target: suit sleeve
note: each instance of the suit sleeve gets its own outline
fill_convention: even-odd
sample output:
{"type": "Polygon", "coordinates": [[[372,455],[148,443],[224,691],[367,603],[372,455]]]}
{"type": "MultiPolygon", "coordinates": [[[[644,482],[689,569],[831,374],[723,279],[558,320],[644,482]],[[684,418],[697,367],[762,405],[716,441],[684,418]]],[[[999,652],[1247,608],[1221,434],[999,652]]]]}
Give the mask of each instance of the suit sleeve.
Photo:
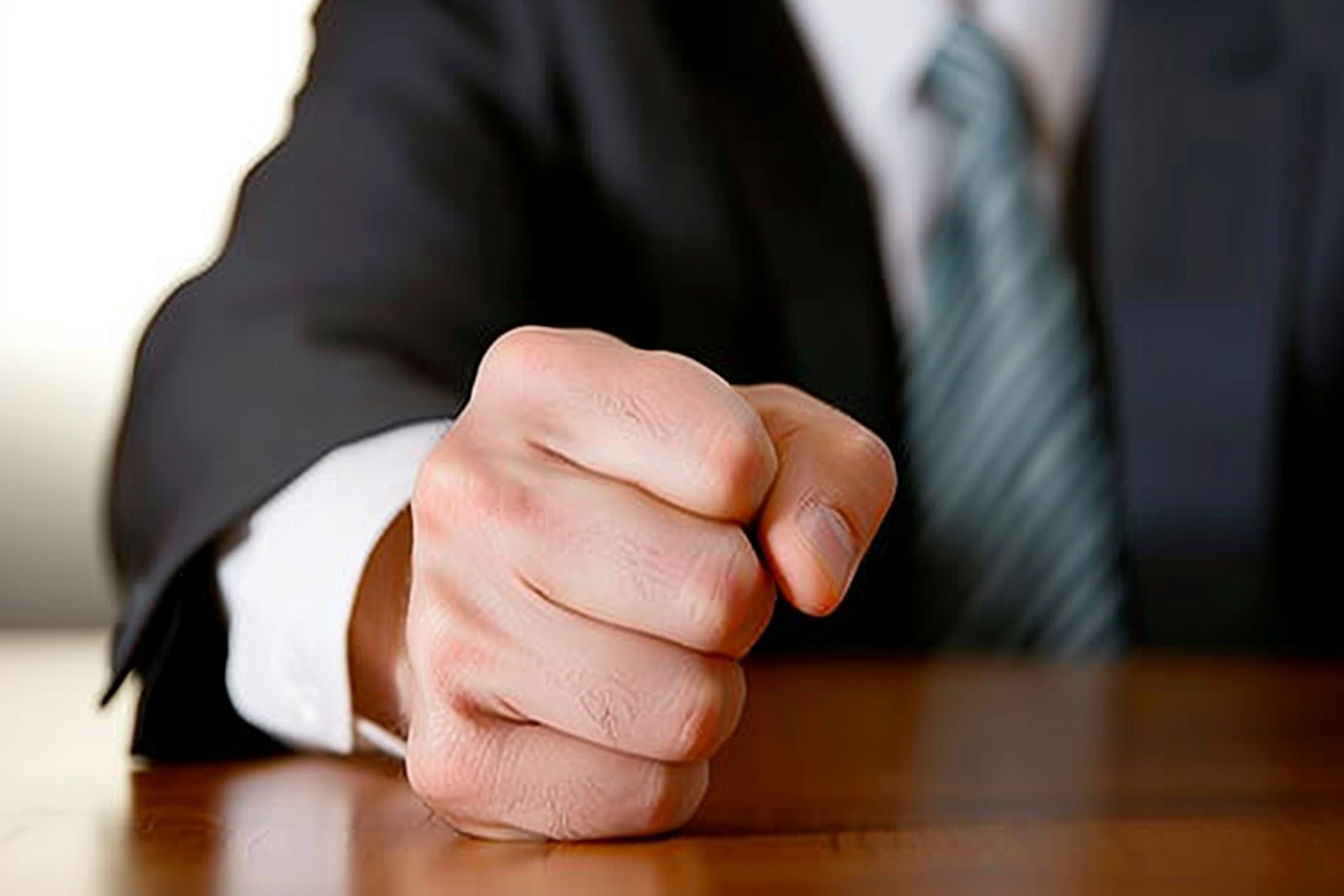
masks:
{"type": "Polygon", "coordinates": [[[495,336],[514,325],[548,318],[528,280],[533,242],[533,194],[547,157],[542,54],[524,5],[496,0],[327,0],[315,15],[315,49],[287,137],[245,178],[226,245],[215,264],[171,294],[142,338],[113,465],[109,503],[112,549],[121,588],[109,697],[131,672],[142,682],[133,751],[158,758],[190,758],[263,752],[277,746],[234,714],[225,692],[226,627],[213,575],[215,543],[221,534],[333,447],[410,422],[455,416],[467,397],[478,358],[495,336]]]}

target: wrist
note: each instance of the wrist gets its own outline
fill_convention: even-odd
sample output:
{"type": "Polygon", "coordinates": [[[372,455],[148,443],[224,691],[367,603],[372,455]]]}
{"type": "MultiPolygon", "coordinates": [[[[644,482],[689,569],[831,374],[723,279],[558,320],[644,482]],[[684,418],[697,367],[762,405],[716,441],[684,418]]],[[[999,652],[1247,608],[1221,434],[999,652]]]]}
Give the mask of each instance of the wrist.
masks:
{"type": "Polygon", "coordinates": [[[407,728],[409,670],[406,658],[404,631],[410,584],[412,529],[409,509],[402,509],[384,531],[363,570],[351,617],[348,640],[352,709],[355,717],[369,720],[394,735],[404,738],[407,728]]]}

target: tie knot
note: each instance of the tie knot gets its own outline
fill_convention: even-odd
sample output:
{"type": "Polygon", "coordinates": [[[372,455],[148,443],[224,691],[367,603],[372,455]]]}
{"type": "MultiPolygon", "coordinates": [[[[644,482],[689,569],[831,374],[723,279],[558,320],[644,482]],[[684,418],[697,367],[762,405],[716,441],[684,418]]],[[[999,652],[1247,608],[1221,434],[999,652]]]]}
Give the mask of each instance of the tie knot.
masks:
{"type": "Polygon", "coordinates": [[[924,77],[923,90],[932,105],[958,125],[989,129],[1003,136],[1024,136],[1028,118],[1026,105],[1020,84],[1011,64],[995,41],[979,27],[965,18],[958,18],[950,32],[940,45],[924,77]]]}

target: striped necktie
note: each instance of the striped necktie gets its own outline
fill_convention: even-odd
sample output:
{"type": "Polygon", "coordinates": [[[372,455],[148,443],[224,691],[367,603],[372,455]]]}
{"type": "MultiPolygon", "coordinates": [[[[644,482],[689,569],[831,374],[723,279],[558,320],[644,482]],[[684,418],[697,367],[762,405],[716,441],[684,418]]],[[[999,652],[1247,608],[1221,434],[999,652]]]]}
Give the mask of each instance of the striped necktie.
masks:
{"type": "Polygon", "coordinates": [[[934,58],[923,85],[928,100],[950,125],[948,198],[927,247],[929,315],[907,341],[908,469],[916,503],[917,620],[929,644],[956,649],[1027,651],[1059,657],[1112,655],[1123,641],[1118,492],[1077,279],[1033,192],[1028,118],[1024,97],[1008,62],[990,38],[967,19],[958,21],[934,58]]]}

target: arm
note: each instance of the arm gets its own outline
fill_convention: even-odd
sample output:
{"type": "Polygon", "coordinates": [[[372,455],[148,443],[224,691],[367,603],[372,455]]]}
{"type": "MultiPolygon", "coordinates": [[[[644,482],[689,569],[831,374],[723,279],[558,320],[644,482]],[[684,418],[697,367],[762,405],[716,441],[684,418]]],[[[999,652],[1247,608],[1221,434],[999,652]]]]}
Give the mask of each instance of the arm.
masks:
{"type": "Polygon", "coordinates": [[[142,754],[183,757],[267,749],[231,711],[224,689],[226,634],[214,579],[213,553],[220,536],[336,446],[413,421],[454,416],[467,396],[476,362],[496,333],[548,315],[531,288],[531,190],[548,123],[528,116],[545,109],[529,15],[513,3],[411,0],[328,0],[315,15],[316,48],[287,139],[246,178],[225,250],[207,272],[178,289],[157,315],[140,347],[113,470],[109,510],[114,555],[123,603],[114,645],[114,685],[134,669],[143,683],[134,750],[142,754]]]}

